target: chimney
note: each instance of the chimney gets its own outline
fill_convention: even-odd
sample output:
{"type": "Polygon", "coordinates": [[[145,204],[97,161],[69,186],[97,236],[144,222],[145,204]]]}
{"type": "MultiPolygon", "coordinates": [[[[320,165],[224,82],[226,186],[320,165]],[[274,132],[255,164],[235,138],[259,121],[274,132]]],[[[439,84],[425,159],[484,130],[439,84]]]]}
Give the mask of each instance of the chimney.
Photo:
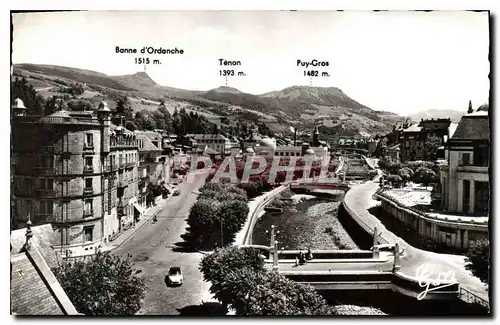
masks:
{"type": "Polygon", "coordinates": [[[471,101],[471,99],[469,102],[468,109],[467,113],[469,114],[473,112],[471,101]]]}
{"type": "Polygon", "coordinates": [[[294,146],[297,146],[297,131],[294,127],[294,146]]]}

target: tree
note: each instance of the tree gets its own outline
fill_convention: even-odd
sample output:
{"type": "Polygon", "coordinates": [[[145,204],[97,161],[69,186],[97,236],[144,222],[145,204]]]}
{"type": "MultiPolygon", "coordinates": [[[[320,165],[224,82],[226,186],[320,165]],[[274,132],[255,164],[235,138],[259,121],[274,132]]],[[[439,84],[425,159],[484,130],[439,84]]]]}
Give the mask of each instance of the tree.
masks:
{"type": "Polygon", "coordinates": [[[258,250],[254,248],[240,248],[236,246],[230,246],[228,247],[216,249],[213,253],[204,257],[201,262],[199,268],[205,281],[211,282],[210,292],[214,295],[214,297],[227,306],[231,303],[231,297],[226,290],[224,292],[224,283],[228,274],[231,272],[238,272],[243,269],[246,268],[253,270],[263,270],[264,262],[258,250]]]}
{"type": "Polygon", "coordinates": [[[415,172],[413,179],[416,183],[421,183],[427,186],[428,185],[439,181],[438,177],[434,171],[426,167],[419,167],[415,172]]]}
{"type": "Polygon", "coordinates": [[[413,171],[409,168],[408,167],[404,167],[400,169],[399,168],[398,174],[401,178],[405,185],[410,179],[411,179],[413,175],[413,171]]]}
{"type": "Polygon", "coordinates": [[[131,131],[139,130],[138,129],[138,128],[137,124],[133,121],[127,121],[125,124],[125,128],[131,131]]]}
{"type": "Polygon", "coordinates": [[[212,254],[204,256],[200,264],[200,271],[202,272],[204,280],[214,283],[215,282],[222,282],[230,271],[238,271],[244,268],[248,268],[254,270],[264,270],[264,262],[258,249],[250,247],[245,247],[241,248],[236,246],[228,246],[230,247],[220,248],[214,251],[212,254]]]}
{"type": "Polygon", "coordinates": [[[176,107],[172,116],[172,126],[173,130],[176,135],[184,135],[182,132],[182,122],[181,117],[176,107]]]}
{"type": "Polygon", "coordinates": [[[488,284],[489,282],[489,274],[490,256],[489,241],[485,239],[470,242],[469,247],[466,253],[466,269],[472,271],[473,275],[478,277],[482,282],[488,284]]]}
{"type": "Polygon", "coordinates": [[[383,157],[379,159],[379,164],[378,162],[379,167],[383,169],[384,170],[388,171],[391,167],[393,163],[392,159],[388,156],[383,156],[383,157]]]}
{"type": "Polygon", "coordinates": [[[390,182],[394,185],[398,185],[401,184],[402,180],[402,178],[398,175],[388,175],[386,178],[386,180],[390,182]]]}
{"type": "Polygon", "coordinates": [[[67,262],[55,269],[54,272],[58,280],[77,310],[86,315],[133,315],[141,308],[142,300],[144,297],[145,285],[143,280],[137,276],[138,271],[133,270],[128,256],[126,260],[119,257],[108,253],[97,253],[88,261],[67,262]]]}
{"type": "Polygon", "coordinates": [[[336,311],[334,307],[328,306],[325,300],[310,286],[297,283],[276,272],[260,271],[251,270],[248,267],[240,270],[229,272],[225,278],[223,290],[230,297],[230,304],[236,311],[237,315],[287,316],[308,315],[335,315],[336,311]]]}
{"type": "Polygon", "coordinates": [[[217,215],[217,223],[219,224],[218,231],[215,231],[220,234],[220,222],[222,222],[223,233],[223,237],[224,243],[219,244],[223,246],[227,243],[231,243],[234,236],[242,227],[248,215],[249,209],[247,203],[243,201],[239,200],[226,200],[221,202],[221,204],[219,207],[217,215]]]}
{"type": "Polygon", "coordinates": [[[424,148],[425,159],[429,161],[434,161],[436,158],[436,152],[438,148],[442,145],[442,140],[440,137],[434,136],[428,136],[424,144],[425,150],[424,148]]]}
{"type": "Polygon", "coordinates": [[[22,101],[27,109],[27,115],[43,115],[44,100],[43,96],[37,93],[31,84],[28,84],[27,80],[24,77],[20,79],[16,77],[15,81],[12,84],[12,101],[19,97],[22,101]]]}
{"type": "Polygon", "coordinates": [[[128,97],[124,96],[120,96],[117,102],[117,105],[114,112],[116,116],[124,116],[126,121],[127,120],[132,120],[133,118],[133,113],[128,97]]]}
{"type": "Polygon", "coordinates": [[[275,272],[269,272],[265,270],[263,260],[258,250],[254,248],[240,248],[232,246],[227,248],[218,249],[213,253],[204,257],[199,266],[205,281],[211,281],[210,292],[222,303],[235,309],[238,315],[335,315],[335,309],[327,305],[324,300],[312,287],[296,283],[275,272]]]}

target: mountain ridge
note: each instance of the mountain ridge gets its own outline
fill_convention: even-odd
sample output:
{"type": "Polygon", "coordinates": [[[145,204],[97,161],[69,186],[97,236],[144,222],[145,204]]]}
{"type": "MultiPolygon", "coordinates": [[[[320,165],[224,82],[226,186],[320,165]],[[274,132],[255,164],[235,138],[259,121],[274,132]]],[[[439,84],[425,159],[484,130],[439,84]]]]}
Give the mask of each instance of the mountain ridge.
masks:
{"type": "Polygon", "coordinates": [[[82,69],[49,65],[23,64],[15,64],[13,68],[14,75],[28,77],[29,81],[43,86],[46,95],[50,95],[57,91],[61,84],[69,84],[75,82],[83,83],[90,89],[81,96],[93,103],[95,97],[116,98],[120,96],[127,96],[140,103],[134,110],[153,109],[153,103],[168,99],[169,105],[188,107],[200,112],[233,119],[250,120],[254,123],[268,122],[275,130],[286,130],[291,125],[306,128],[319,125],[332,130],[332,134],[346,130],[351,134],[374,134],[390,130],[395,120],[402,119],[397,114],[375,111],[351,98],[338,87],[328,87],[292,86],[258,95],[247,93],[229,86],[222,86],[204,91],[175,88],[158,84],[147,72],[137,72],[132,74],[109,76],[103,73],[82,69]]]}

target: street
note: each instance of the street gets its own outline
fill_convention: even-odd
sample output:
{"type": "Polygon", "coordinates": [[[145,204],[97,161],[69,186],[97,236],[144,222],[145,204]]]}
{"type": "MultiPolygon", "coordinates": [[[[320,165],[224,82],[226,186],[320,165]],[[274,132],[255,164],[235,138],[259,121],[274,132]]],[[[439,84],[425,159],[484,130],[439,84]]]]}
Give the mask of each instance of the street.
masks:
{"type": "Polygon", "coordinates": [[[193,183],[186,182],[179,184],[180,195],[172,197],[164,209],[157,214],[158,220],[155,224],[151,221],[139,230],[125,243],[113,251],[114,254],[124,257],[128,254],[133,255],[131,259],[135,268],[141,270],[140,276],[145,279],[145,283],[147,287],[142,308],[137,315],[174,315],[185,314],[188,309],[193,311],[194,306],[199,305],[204,301],[210,301],[209,284],[204,282],[198,267],[203,256],[201,253],[183,252],[176,249],[174,252],[175,244],[184,240],[180,237],[184,233],[187,226],[186,220],[191,207],[197,199],[196,191],[203,185],[208,173],[197,173],[193,183]],[[173,266],[180,266],[184,276],[184,284],[178,287],[167,287],[165,280],[168,269],[173,266]]]}
{"type": "Polygon", "coordinates": [[[406,253],[400,258],[401,270],[402,273],[412,277],[417,276],[418,268],[424,265],[429,267],[429,276],[433,279],[439,279],[440,275],[452,272],[462,287],[466,288],[473,293],[486,300],[488,300],[487,286],[465,269],[465,257],[460,255],[442,254],[416,248],[408,244],[404,239],[399,237],[387,229],[381,221],[370,213],[368,209],[372,206],[373,202],[372,196],[380,185],[375,181],[371,181],[364,184],[353,187],[345,196],[344,201],[365,224],[369,225],[372,229],[376,227],[378,231],[382,233],[382,237],[390,243],[399,243],[401,249],[405,249],[406,253]]]}

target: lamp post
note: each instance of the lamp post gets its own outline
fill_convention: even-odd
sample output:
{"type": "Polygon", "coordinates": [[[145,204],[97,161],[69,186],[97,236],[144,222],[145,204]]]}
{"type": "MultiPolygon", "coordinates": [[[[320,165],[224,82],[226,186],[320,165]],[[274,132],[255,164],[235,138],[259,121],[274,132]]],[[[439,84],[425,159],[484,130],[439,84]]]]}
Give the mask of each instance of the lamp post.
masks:
{"type": "Polygon", "coordinates": [[[278,241],[276,240],[274,241],[273,258],[273,265],[272,269],[273,271],[277,271],[279,270],[278,259],[278,241]]]}
{"type": "Polygon", "coordinates": [[[393,272],[395,272],[399,271],[401,266],[400,265],[399,261],[400,257],[399,244],[397,243],[395,244],[394,253],[394,257],[393,272]]]}
{"type": "Polygon", "coordinates": [[[270,234],[270,253],[272,254],[273,262],[273,271],[279,270],[278,269],[278,241],[276,240],[276,236],[280,233],[277,230],[276,232],[274,224],[273,226],[272,224],[270,233],[266,229],[266,234],[270,234]]]}

